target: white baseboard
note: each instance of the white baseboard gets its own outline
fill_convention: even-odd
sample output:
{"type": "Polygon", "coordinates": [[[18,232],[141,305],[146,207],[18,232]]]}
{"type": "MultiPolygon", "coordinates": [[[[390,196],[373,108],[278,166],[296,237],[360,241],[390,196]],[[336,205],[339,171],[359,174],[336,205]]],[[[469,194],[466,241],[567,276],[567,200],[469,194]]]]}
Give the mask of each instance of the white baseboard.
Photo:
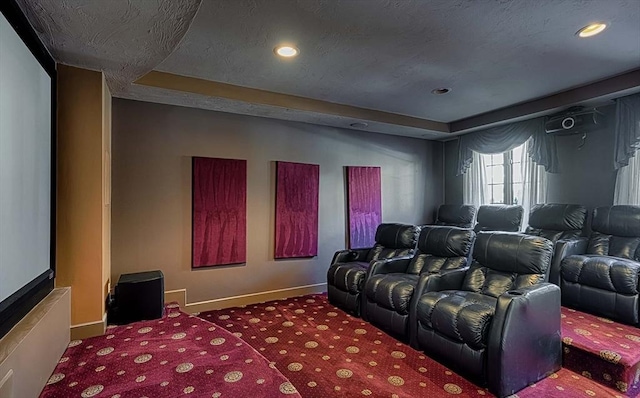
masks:
{"type": "Polygon", "coordinates": [[[292,297],[325,292],[327,288],[327,283],[317,283],[319,284],[306,285],[267,291],[216,299],[190,303],[186,303],[186,289],[173,290],[165,292],[165,302],[178,301],[185,312],[194,313],[246,305],[292,297]],[[179,301],[182,296],[184,302],[179,301]]]}

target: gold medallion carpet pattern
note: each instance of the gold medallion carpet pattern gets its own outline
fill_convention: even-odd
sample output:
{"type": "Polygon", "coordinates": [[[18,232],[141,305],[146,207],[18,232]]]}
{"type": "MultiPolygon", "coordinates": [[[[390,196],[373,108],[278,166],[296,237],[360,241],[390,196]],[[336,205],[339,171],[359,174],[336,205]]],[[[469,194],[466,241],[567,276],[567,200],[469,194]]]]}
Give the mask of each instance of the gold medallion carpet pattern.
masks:
{"type": "Polygon", "coordinates": [[[223,328],[180,311],[177,305],[166,306],[165,316],[161,319],[108,328],[106,335],[82,340],[72,340],[41,394],[40,398],[163,398],[186,397],[228,398],[233,397],[269,398],[300,397],[293,385],[258,352],[223,328]]]}
{"type": "MultiPolygon", "coordinates": [[[[423,397],[489,397],[493,395],[484,388],[475,385],[434,360],[389,336],[369,323],[348,314],[328,303],[326,295],[317,294],[275,301],[254,305],[205,312],[198,315],[223,327],[250,344],[268,359],[285,375],[305,398],[352,397],[408,398],[423,397]]],[[[564,398],[595,397],[623,398],[621,394],[567,369],[562,369],[547,378],[517,393],[512,398],[560,397],[564,398]]]]}
{"type": "Polygon", "coordinates": [[[325,295],[311,295],[302,297],[250,306],[203,313],[200,316],[225,328],[245,340],[276,365],[305,398],[324,397],[387,397],[391,398],[452,396],[467,397],[485,397],[491,395],[483,388],[478,387],[441,365],[389,336],[362,320],[349,315],[328,303],[325,295]]]}

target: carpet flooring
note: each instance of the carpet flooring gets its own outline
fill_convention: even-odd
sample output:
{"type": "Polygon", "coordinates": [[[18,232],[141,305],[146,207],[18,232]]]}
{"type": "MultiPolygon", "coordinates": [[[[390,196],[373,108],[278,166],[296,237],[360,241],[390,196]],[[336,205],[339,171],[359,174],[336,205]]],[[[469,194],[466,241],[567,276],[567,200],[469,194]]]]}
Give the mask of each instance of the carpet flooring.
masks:
{"type": "MultiPolygon", "coordinates": [[[[456,396],[463,397],[486,397],[493,396],[486,389],[473,384],[432,359],[389,336],[367,322],[349,315],[328,303],[326,295],[310,295],[243,307],[239,307],[200,313],[200,317],[215,323],[243,339],[270,360],[291,382],[304,398],[349,397],[365,396],[395,398],[456,396]]],[[[603,386],[584,376],[564,368],[549,377],[517,393],[513,398],[556,397],[622,397],[621,393],[603,386]]]]}
{"type": "Polygon", "coordinates": [[[174,305],[168,305],[163,319],[139,322],[125,326],[110,327],[104,336],[72,341],[57,366],[41,394],[40,398],[163,398],[186,397],[229,398],[234,397],[271,398],[300,397],[291,383],[260,354],[229,332],[200,318],[182,312],[174,305]]]}
{"type": "Polygon", "coordinates": [[[600,383],[611,387],[629,396],[636,395],[640,392],[640,331],[635,327],[618,323],[608,319],[562,307],[562,332],[564,349],[563,356],[563,362],[564,366],[581,374],[587,375],[600,383]]]}

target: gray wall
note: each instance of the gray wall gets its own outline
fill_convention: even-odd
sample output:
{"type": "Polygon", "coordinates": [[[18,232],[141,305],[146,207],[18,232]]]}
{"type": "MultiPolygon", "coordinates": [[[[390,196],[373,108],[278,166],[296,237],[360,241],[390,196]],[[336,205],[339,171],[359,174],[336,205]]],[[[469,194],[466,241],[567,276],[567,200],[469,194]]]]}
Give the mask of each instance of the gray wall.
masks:
{"type": "MultiPolygon", "coordinates": [[[[548,203],[572,203],[585,205],[590,210],[598,206],[612,205],[614,192],[616,173],[613,167],[613,146],[614,142],[612,129],[613,107],[600,108],[606,115],[608,124],[599,130],[588,133],[583,147],[579,148],[582,141],[581,134],[561,136],[555,135],[558,154],[560,172],[556,174],[548,173],[548,203]]],[[[463,178],[456,176],[457,156],[457,139],[445,143],[444,147],[445,165],[445,202],[454,204],[463,202],[463,178]]]]}
{"type": "Polygon", "coordinates": [[[345,247],[346,235],[344,165],[381,166],[383,222],[429,223],[436,208],[443,200],[443,168],[442,143],[377,134],[164,105],[113,99],[112,173],[112,280],[116,281],[121,273],[160,269],[164,272],[166,290],[186,288],[189,302],[326,282],[326,271],[334,252],[345,247]],[[191,270],[191,156],[219,157],[247,159],[247,265],[191,270]],[[274,162],[279,160],[320,164],[319,253],[316,258],[278,261],[273,260],[274,230],[274,162]]]}
{"type": "Polygon", "coordinates": [[[609,206],[613,204],[616,175],[616,171],[613,166],[613,151],[614,141],[612,128],[608,127],[601,130],[588,133],[584,145],[579,149],[582,140],[581,135],[556,136],[560,170],[558,174],[548,174],[548,203],[570,203],[581,204],[587,207],[590,215],[593,208],[600,206],[609,206]]]}

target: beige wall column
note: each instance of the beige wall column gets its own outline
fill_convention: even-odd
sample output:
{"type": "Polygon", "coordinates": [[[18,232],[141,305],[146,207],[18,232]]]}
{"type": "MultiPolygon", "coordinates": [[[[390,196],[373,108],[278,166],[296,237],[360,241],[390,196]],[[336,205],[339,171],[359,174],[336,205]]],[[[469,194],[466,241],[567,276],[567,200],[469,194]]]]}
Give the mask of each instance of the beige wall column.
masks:
{"type": "Polygon", "coordinates": [[[56,264],[57,270],[56,287],[71,286],[71,316],[72,338],[104,333],[105,296],[109,286],[110,266],[110,186],[111,98],[102,73],[63,65],[58,66],[58,130],[57,221],[56,264]]]}

